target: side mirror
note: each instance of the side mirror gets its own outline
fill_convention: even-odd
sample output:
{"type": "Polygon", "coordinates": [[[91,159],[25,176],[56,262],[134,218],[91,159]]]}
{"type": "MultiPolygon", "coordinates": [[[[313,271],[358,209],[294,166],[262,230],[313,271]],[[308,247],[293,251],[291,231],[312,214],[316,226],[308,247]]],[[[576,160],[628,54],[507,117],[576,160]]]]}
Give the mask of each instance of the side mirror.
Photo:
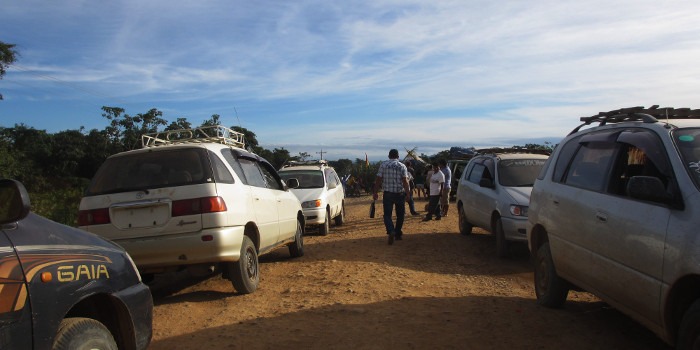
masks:
{"type": "Polygon", "coordinates": [[[482,178],[479,182],[479,186],[484,187],[490,188],[494,188],[495,187],[492,179],[486,178],[482,178]]]}
{"type": "Polygon", "coordinates": [[[0,182],[0,224],[5,224],[18,221],[26,217],[30,211],[30,202],[28,193],[23,185],[19,181],[8,179],[2,179],[0,182]]]}
{"type": "Polygon", "coordinates": [[[672,198],[666,191],[665,186],[659,178],[650,176],[634,176],[629,179],[626,190],[628,195],[633,198],[643,200],[664,203],[668,203],[672,198]]]}
{"type": "Polygon", "coordinates": [[[287,179],[286,182],[287,188],[295,188],[299,187],[299,182],[297,178],[289,178],[291,179],[287,179]]]}

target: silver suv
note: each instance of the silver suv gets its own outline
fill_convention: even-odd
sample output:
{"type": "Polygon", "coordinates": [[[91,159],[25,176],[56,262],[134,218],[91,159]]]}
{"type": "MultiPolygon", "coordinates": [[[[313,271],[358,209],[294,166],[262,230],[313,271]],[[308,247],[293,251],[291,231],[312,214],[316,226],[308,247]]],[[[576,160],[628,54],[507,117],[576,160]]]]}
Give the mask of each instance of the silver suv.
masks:
{"type": "Polygon", "coordinates": [[[496,239],[496,255],[501,258],[508,256],[510,241],[526,242],[526,225],[529,197],[535,179],[548,157],[547,152],[534,150],[518,149],[490,149],[479,151],[469,162],[459,178],[456,199],[458,210],[459,230],[462,235],[470,235],[474,226],[480,227],[494,234],[496,239]]]}
{"type": "Polygon", "coordinates": [[[299,186],[291,190],[301,202],[307,226],[313,226],[318,227],[320,235],[327,235],[330,230],[330,219],[334,220],[336,226],[342,225],[345,220],[344,200],[345,196],[343,185],[335,170],[324,160],[312,160],[308,161],[292,161],[285,164],[278,174],[285,180],[297,178],[299,186]]]}
{"type": "MultiPolygon", "coordinates": [[[[254,292],[259,282],[258,256],[281,246],[287,245],[293,257],[303,256],[303,230],[305,222],[300,203],[271,164],[262,158],[245,150],[243,135],[220,126],[168,131],[142,137],[143,148],[114,155],[108,158],[94,176],[80,204],[79,221],[80,228],[108,238],[124,247],[133,258],[142,274],[146,275],[188,268],[193,272],[222,271],[238,292],[244,294],[254,292]]],[[[297,187],[297,180],[289,180],[289,187],[297,187]]]]}
{"type": "Polygon", "coordinates": [[[535,289],[538,303],[551,307],[562,307],[571,288],[581,288],[591,292],[647,327],[669,343],[683,349],[698,348],[700,343],[700,242],[697,229],[700,225],[700,122],[700,110],[664,108],[653,106],[621,109],[581,118],[583,124],[576,128],[560,143],[535,183],[531,196],[528,224],[528,242],[535,261],[535,289]]]}

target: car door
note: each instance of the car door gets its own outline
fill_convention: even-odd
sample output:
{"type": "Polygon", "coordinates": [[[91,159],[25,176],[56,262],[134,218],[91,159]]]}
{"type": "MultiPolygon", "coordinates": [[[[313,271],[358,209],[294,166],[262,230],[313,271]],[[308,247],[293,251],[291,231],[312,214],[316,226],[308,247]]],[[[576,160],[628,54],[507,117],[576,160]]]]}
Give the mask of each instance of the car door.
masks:
{"type": "Polygon", "coordinates": [[[479,227],[489,230],[491,229],[490,224],[491,211],[495,207],[494,200],[494,193],[495,189],[491,187],[481,186],[482,180],[489,180],[494,181],[494,171],[493,160],[486,158],[481,161],[475,163],[468,178],[470,192],[466,195],[467,199],[466,201],[468,205],[465,205],[465,212],[470,223],[479,227]]]}
{"type": "MultiPolygon", "coordinates": [[[[0,336],[0,349],[32,349],[32,316],[28,292],[25,282],[25,277],[20,262],[12,245],[6,235],[4,230],[0,230],[0,333],[6,336],[0,336]]],[[[13,224],[3,225],[12,231],[13,224]]]]}
{"type": "Polygon", "coordinates": [[[588,142],[584,139],[570,166],[565,182],[569,192],[560,197],[560,205],[571,229],[561,236],[568,250],[560,250],[557,268],[565,276],[630,313],[637,314],[646,319],[659,322],[658,305],[665,234],[671,210],[665,206],[629,198],[620,188],[626,177],[626,170],[637,164],[628,164],[632,159],[643,157],[634,146],[619,141],[626,137],[611,133],[605,142],[588,142]],[[618,138],[617,142],[610,142],[612,138],[618,138]]]}
{"type": "Polygon", "coordinates": [[[342,187],[336,174],[331,168],[327,168],[324,170],[326,179],[326,189],[328,196],[327,196],[330,206],[331,218],[339,215],[341,209],[343,196],[342,187]]]}
{"type": "Polygon", "coordinates": [[[279,226],[278,199],[276,193],[268,188],[266,180],[263,175],[259,162],[255,159],[239,157],[239,162],[247,180],[252,198],[252,205],[260,235],[260,249],[261,251],[275,245],[279,239],[279,226]]]}
{"type": "Polygon", "coordinates": [[[299,200],[292,192],[285,189],[278,174],[270,164],[265,162],[260,162],[259,165],[268,190],[275,201],[278,221],[278,230],[279,234],[278,241],[288,239],[295,236],[297,225],[297,214],[300,207],[299,200]]]}

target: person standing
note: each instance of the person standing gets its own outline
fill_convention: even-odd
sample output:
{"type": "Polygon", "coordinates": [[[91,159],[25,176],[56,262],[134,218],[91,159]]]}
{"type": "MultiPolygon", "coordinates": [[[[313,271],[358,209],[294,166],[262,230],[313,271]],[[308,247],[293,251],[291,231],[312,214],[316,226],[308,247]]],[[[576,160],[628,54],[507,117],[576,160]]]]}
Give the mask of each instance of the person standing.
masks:
{"type": "Polygon", "coordinates": [[[443,188],[444,188],[445,180],[444,174],[439,170],[438,164],[434,162],[432,165],[433,169],[432,175],[428,181],[429,196],[428,211],[423,221],[431,221],[434,214],[436,216],[436,220],[440,220],[442,215],[441,215],[439,203],[441,199],[443,188]]]}
{"type": "Polygon", "coordinates": [[[409,175],[409,191],[407,195],[407,200],[409,207],[410,213],[414,216],[420,215],[415,209],[414,195],[413,194],[415,187],[415,172],[412,166],[410,161],[406,161],[405,164],[407,168],[409,175]]]}
{"type": "Polygon", "coordinates": [[[379,188],[383,189],[383,218],[388,237],[388,245],[393,244],[395,239],[402,240],[402,228],[405,216],[405,201],[407,200],[410,189],[408,180],[409,174],[405,165],[399,161],[399,154],[397,149],[391,149],[389,153],[389,160],[382,163],[379,168],[373,190],[373,199],[377,201],[379,188]],[[396,212],[396,225],[392,220],[392,213],[395,206],[396,212]]]}
{"type": "Polygon", "coordinates": [[[440,202],[442,209],[442,216],[447,216],[448,214],[451,185],[452,176],[451,169],[447,165],[446,160],[442,159],[439,162],[440,167],[440,171],[444,174],[445,179],[444,186],[442,190],[442,194],[440,202]]]}

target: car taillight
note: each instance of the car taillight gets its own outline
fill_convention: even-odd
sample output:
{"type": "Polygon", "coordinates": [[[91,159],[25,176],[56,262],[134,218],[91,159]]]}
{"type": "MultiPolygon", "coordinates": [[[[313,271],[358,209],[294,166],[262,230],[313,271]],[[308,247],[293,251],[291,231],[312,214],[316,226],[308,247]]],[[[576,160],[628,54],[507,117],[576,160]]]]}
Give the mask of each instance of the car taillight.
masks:
{"type": "Polygon", "coordinates": [[[173,217],[198,214],[219,212],[223,212],[227,210],[225,202],[222,197],[205,197],[199,198],[173,201],[172,203],[171,214],[173,217]]]}
{"type": "Polygon", "coordinates": [[[111,222],[109,212],[109,208],[98,208],[100,209],[82,210],[79,211],[78,220],[78,225],[81,226],[97,225],[104,224],[108,224],[111,222]]]}

